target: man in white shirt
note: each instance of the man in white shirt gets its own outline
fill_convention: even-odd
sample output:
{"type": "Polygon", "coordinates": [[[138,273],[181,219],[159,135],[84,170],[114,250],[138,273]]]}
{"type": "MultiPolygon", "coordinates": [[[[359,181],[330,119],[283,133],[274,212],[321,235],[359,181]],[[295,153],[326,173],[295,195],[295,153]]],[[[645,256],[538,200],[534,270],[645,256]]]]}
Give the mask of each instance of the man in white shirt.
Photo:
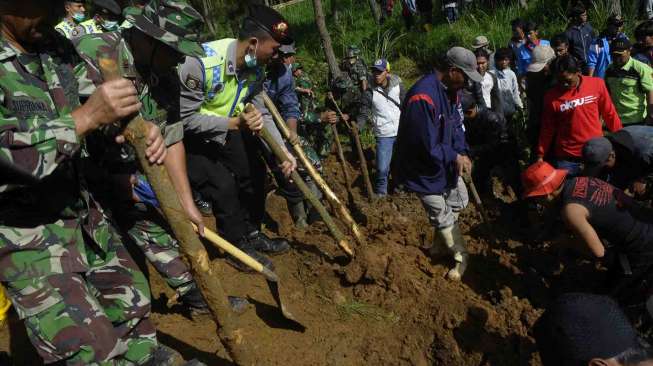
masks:
{"type": "Polygon", "coordinates": [[[388,178],[394,143],[396,139],[401,112],[400,107],[405,96],[405,89],[402,81],[400,77],[390,73],[390,66],[386,59],[378,59],[371,68],[373,76],[373,80],[369,84],[373,86],[368,89],[368,99],[371,105],[371,109],[373,118],[373,128],[376,139],[376,161],[377,175],[375,185],[376,194],[381,197],[387,195],[388,178]]]}

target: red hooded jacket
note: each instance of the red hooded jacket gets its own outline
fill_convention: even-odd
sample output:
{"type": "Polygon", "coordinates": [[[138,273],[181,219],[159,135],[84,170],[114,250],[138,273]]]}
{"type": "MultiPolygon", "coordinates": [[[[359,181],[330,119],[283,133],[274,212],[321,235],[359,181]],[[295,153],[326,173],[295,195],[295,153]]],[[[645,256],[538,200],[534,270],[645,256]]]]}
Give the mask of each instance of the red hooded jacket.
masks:
{"type": "Polygon", "coordinates": [[[537,152],[539,157],[544,157],[551,147],[552,142],[554,142],[554,157],[561,159],[576,159],[582,157],[582,148],[587,141],[595,137],[603,136],[601,117],[611,132],[621,130],[622,124],[603,80],[595,77],[581,76],[579,86],[570,90],[557,86],[545,93],[542,121],[537,152]]]}

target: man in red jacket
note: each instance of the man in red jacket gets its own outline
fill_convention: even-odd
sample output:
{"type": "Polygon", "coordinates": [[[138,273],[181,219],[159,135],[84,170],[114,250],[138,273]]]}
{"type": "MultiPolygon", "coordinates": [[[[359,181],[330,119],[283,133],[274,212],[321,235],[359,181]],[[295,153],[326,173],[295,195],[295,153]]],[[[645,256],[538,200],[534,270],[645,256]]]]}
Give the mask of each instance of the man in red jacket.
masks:
{"type": "Polygon", "coordinates": [[[578,175],[581,170],[582,148],[587,141],[595,137],[603,136],[601,117],[611,133],[621,129],[622,125],[603,80],[598,78],[581,75],[580,66],[573,57],[568,55],[557,58],[552,65],[552,69],[557,79],[557,86],[546,93],[544,101],[544,107],[537,153],[540,161],[548,156],[549,150],[553,147],[552,155],[553,163],[556,168],[567,170],[570,176],[578,175]]]}

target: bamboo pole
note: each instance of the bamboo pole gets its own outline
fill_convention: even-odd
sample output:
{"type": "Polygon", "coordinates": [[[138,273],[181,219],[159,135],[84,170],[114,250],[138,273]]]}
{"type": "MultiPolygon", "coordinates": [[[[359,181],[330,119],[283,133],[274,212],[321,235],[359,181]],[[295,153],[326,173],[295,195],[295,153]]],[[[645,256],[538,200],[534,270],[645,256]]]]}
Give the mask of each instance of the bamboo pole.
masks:
{"type": "Polygon", "coordinates": [[[339,138],[339,134],[335,125],[331,125],[331,128],[336,146],[337,153],[339,162],[340,162],[342,168],[345,181],[346,188],[351,199],[353,199],[353,194],[351,190],[352,183],[351,180],[343,150],[342,145],[339,138]]]}
{"type": "MultiPolygon", "coordinates": [[[[313,206],[321,217],[340,248],[349,256],[353,258],[354,254],[347,241],[344,235],[337,226],[322,203],[317,198],[299,175],[299,174],[296,170],[291,173],[291,178],[303,195],[313,206]]],[[[270,148],[278,160],[282,162],[288,161],[288,158],[285,152],[279,144],[264,127],[260,132],[261,137],[270,148]]],[[[245,111],[255,108],[250,104],[247,104],[245,111]]]]}
{"type": "MultiPolygon", "coordinates": [[[[300,144],[296,142],[291,144],[298,158],[316,184],[322,191],[327,199],[334,207],[337,210],[339,218],[342,219],[349,228],[356,241],[361,245],[365,245],[365,239],[357,224],[352,217],[349,211],[346,207],[328,185],[307,157],[300,144]]],[[[275,122],[279,130],[285,139],[289,140],[290,136],[290,132],[283,119],[273,102],[264,91],[263,98],[265,105],[272,115],[275,122]]],[[[351,181],[348,175],[344,156],[341,156],[348,191],[351,196],[351,181]]],[[[339,140],[337,140],[337,130],[335,135],[337,146],[339,146],[339,154],[342,154],[342,150],[339,140]]],[[[331,127],[335,129],[334,125],[331,127]]]]}
{"type": "MultiPolygon", "coordinates": [[[[348,124],[352,132],[354,139],[354,144],[358,154],[361,167],[361,172],[363,176],[364,184],[370,200],[374,200],[375,196],[372,186],[367,165],[367,162],[362,149],[358,127],[355,122],[348,124]]],[[[341,118],[343,117],[343,113],[340,108],[333,95],[329,93],[328,96],[334,105],[337,111],[341,118]]]]}
{"type": "MultiPolygon", "coordinates": [[[[134,148],[142,169],[153,189],[171,228],[180,245],[181,252],[186,258],[194,278],[199,287],[213,317],[218,327],[218,337],[234,362],[239,365],[250,365],[255,363],[252,353],[245,350],[244,331],[236,325],[226,296],[220,280],[213,273],[207,252],[183,210],[176,192],[165,167],[161,165],[153,165],[149,163],[145,153],[147,147],[146,138],[150,125],[140,115],[130,121],[124,131],[124,135],[127,140],[134,148]]],[[[116,61],[112,59],[100,59],[99,64],[104,80],[111,80],[121,77],[116,61]]]]}

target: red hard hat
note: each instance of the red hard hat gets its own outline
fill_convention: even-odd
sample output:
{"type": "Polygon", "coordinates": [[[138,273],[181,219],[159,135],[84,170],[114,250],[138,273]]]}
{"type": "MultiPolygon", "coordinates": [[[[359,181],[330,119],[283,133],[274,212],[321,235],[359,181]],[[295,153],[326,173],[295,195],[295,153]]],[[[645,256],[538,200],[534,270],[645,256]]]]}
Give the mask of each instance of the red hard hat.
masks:
{"type": "Polygon", "coordinates": [[[524,198],[540,196],[543,196],[551,193],[558,189],[564,180],[567,174],[567,170],[556,169],[548,163],[542,161],[534,164],[527,168],[522,174],[522,181],[524,189],[524,198]]]}

